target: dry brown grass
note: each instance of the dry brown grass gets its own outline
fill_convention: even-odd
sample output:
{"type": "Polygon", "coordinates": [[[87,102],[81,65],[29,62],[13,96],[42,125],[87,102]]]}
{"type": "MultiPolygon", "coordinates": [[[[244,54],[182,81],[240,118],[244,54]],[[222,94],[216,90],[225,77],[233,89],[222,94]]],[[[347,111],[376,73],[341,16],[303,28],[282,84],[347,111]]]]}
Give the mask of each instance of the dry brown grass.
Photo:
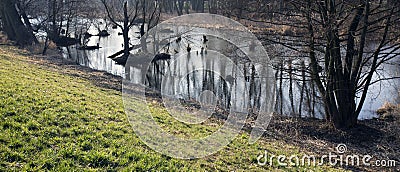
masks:
{"type": "Polygon", "coordinates": [[[9,39],[8,38],[6,34],[2,31],[0,31],[0,44],[8,44],[11,42],[7,40],[9,39]]]}
{"type": "MultiPolygon", "coordinates": [[[[41,43],[37,44],[27,47],[26,48],[29,52],[36,55],[38,54],[42,54],[44,47],[44,42],[39,42],[41,43]]],[[[60,53],[57,50],[57,46],[53,41],[49,41],[48,45],[48,49],[46,54],[51,55],[55,55],[60,53]]]]}
{"type": "Polygon", "coordinates": [[[396,105],[388,102],[385,102],[377,111],[377,113],[381,119],[391,119],[393,120],[399,117],[400,115],[400,104],[396,105]]]}

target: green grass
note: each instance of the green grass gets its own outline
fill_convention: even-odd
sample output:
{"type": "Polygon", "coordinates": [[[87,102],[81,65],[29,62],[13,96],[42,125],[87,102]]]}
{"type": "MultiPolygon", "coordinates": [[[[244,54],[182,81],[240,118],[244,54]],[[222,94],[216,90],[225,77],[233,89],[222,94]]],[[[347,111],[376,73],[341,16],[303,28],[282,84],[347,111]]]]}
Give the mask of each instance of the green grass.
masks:
{"type": "MultiPolygon", "coordinates": [[[[264,139],[259,141],[255,144],[248,144],[248,133],[241,133],[231,144],[214,155],[199,160],[183,160],[166,157],[148,148],[133,132],[124,112],[121,93],[117,91],[99,87],[85,79],[63,74],[47,67],[31,63],[28,56],[18,52],[23,51],[12,47],[0,47],[0,171],[41,171],[45,170],[58,171],[112,171],[116,170],[131,171],[212,171],[216,170],[227,171],[239,171],[248,170],[255,171],[276,169],[281,170],[300,171],[307,170],[334,170],[330,167],[299,167],[257,166],[257,156],[267,150],[276,154],[297,155],[301,154],[299,149],[283,142],[264,139]]],[[[208,133],[216,130],[218,125],[211,125],[190,127],[174,122],[165,110],[158,106],[150,104],[150,108],[162,125],[173,124],[167,128],[178,131],[182,136],[204,136],[200,133],[208,133]]]]}

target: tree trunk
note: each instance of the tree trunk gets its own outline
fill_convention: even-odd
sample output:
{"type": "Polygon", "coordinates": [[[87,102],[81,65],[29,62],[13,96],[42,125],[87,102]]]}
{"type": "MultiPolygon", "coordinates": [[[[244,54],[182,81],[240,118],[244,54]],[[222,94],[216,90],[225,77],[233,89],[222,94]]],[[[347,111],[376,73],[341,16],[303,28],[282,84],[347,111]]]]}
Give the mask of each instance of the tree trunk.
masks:
{"type": "Polygon", "coordinates": [[[279,69],[280,71],[279,84],[280,82],[278,92],[280,98],[279,101],[280,99],[279,104],[279,109],[280,115],[283,115],[283,72],[284,68],[283,61],[280,61],[280,65],[279,69]]]}
{"type": "Polygon", "coordinates": [[[298,112],[299,113],[298,115],[301,119],[302,115],[302,110],[304,97],[304,93],[306,85],[306,75],[305,73],[306,69],[304,60],[302,60],[301,63],[301,71],[302,81],[302,85],[300,91],[300,100],[298,112]]]}
{"type": "Polygon", "coordinates": [[[51,31],[46,34],[49,34],[49,38],[52,40],[58,40],[59,38],[59,34],[58,36],[59,30],[57,23],[57,12],[58,14],[57,8],[57,4],[56,0],[52,0],[48,2],[49,4],[49,8],[51,11],[50,18],[51,16],[51,31]]]}
{"type": "Polygon", "coordinates": [[[20,15],[19,15],[15,6],[15,1],[11,0],[2,0],[0,3],[0,11],[2,16],[1,17],[3,22],[4,28],[4,30],[9,38],[12,40],[16,41],[18,45],[22,46],[31,45],[38,41],[37,40],[33,33],[28,30],[21,20],[20,15]]]}
{"type": "Polygon", "coordinates": [[[174,3],[175,7],[177,10],[178,16],[184,15],[183,14],[183,8],[184,4],[183,0],[177,0],[177,4],[176,1],[174,3]]]}
{"type": "Polygon", "coordinates": [[[12,27],[8,21],[6,21],[7,17],[7,15],[4,10],[3,12],[3,8],[4,7],[0,6],[1,10],[1,15],[0,13],[2,20],[2,26],[4,31],[7,35],[9,40],[15,41],[16,39],[16,35],[14,34],[16,34],[12,28],[12,27]]]}
{"type": "Polygon", "coordinates": [[[124,52],[123,56],[127,58],[129,55],[130,54],[129,41],[130,37],[129,39],[129,19],[127,6],[127,2],[125,2],[124,5],[124,23],[123,30],[124,46],[124,52]]]}
{"type": "Polygon", "coordinates": [[[289,69],[288,68],[289,78],[289,97],[291,109],[291,115],[294,116],[295,116],[295,108],[294,103],[293,86],[293,73],[292,62],[290,59],[288,63],[289,69]]]}

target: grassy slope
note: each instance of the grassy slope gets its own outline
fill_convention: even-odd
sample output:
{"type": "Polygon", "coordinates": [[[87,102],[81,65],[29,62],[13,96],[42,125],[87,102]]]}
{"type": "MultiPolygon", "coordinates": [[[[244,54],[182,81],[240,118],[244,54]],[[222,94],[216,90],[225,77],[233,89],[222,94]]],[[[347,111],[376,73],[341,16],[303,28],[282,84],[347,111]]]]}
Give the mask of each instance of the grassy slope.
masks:
{"type": "MultiPolygon", "coordinates": [[[[137,138],[130,127],[124,111],[120,92],[96,86],[86,79],[69,76],[40,65],[30,63],[27,56],[16,52],[22,52],[12,47],[0,47],[0,171],[7,170],[79,170],[179,170],[240,170],[265,170],[272,167],[265,166],[263,167],[257,166],[257,156],[266,150],[279,154],[283,153],[287,155],[300,154],[297,148],[280,141],[274,141],[265,139],[253,145],[248,144],[248,134],[244,133],[240,135],[226,148],[214,155],[200,160],[180,160],[167,157],[152,151],[137,138]]],[[[319,170],[312,167],[298,167],[294,168],[274,167],[278,169],[294,171],[308,169],[319,170]]],[[[168,114],[156,106],[152,110],[167,119],[168,114]]],[[[211,126],[202,127],[210,132],[216,129],[211,126]]],[[[319,167],[326,170],[330,167],[319,167]]]]}

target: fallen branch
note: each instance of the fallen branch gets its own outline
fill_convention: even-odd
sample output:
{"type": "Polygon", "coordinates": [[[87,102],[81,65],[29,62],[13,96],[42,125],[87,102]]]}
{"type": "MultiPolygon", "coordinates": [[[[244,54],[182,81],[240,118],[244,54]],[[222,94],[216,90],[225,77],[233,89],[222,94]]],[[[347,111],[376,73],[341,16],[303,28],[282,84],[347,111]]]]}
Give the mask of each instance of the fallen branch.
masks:
{"type": "MultiPolygon", "coordinates": [[[[124,52],[124,50],[122,50],[108,57],[109,58],[114,59],[123,54],[124,52]]],[[[139,48],[142,46],[140,45],[136,45],[134,46],[129,48],[129,51],[133,51],[131,50],[139,48]]]]}

